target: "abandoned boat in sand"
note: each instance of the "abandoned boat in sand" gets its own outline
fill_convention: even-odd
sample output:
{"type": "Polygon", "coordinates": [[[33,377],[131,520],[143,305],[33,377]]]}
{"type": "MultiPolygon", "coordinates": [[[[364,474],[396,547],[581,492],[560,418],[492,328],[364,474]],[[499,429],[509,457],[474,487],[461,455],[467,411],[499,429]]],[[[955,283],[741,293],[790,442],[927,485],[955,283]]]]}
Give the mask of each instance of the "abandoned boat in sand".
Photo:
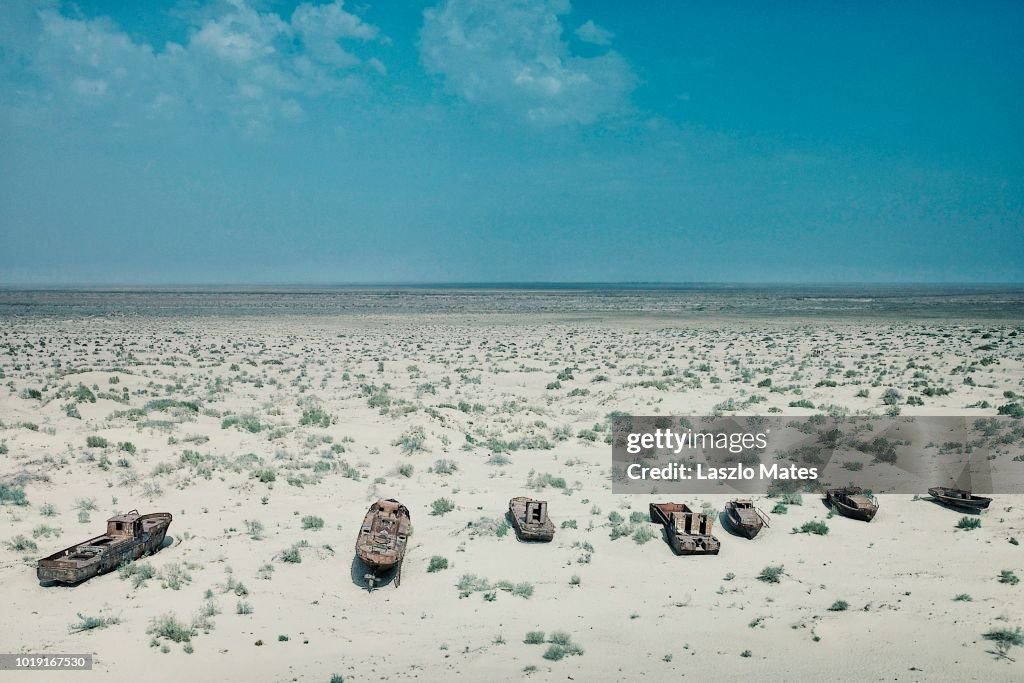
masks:
{"type": "Polygon", "coordinates": [[[40,581],[75,584],[102,573],[108,572],[124,563],[135,560],[158,549],[163,542],[172,517],[170,513],[161,512],[142,515],[135,509],[126,514],[114,516],[108,520],[105,534],[65,549],[38,561],[37,566],[37,576],[40,581]]]}
{"type": "Polygon", "coordinates": [[[725,512],[728,520],[733,529],[747,538],[752,540],[766,526],[770,526],[766,516],[756,508],[750,499],[737,499],[726,503],[725,512]]]}
{"type": "Polygon", "coordinates": [[[845,487],[826,489],[826,500],[845,516],[866,522],[870,522],[876,514],[879,506],[877,499],[864,493],[860,487],[845,487]]]}
{"type": "Polygon", "coordinates": [[[936,500],[941,503],[954,507],[976,510],[980,510],[987,509],[992,501],[992,498],[974,495],[970,491],[961,489],[942,487],[933,487],[928,489],[928,493],[936,500]]]}
{"type": "Polygon", "coordinates": [[[395,586],[400,585],[401,575],[401,564],[404,558],[411,523],[409,509],[394,499],[381,499],[371,505],[365,516],[355,547],[357,557],[370,571],[364,575],[364,579],[371,590],[380,580],[380,575],[396,567],[395,586]]]}
{"type": "Polygon", "coordinates": [[[665,529],[669,544],[675,553],[681,555],[711,555],[718,554],[720,547],[718,539],[712,535],[713,522],[709,514],[692,511],[687,505],[678,503],[651,503],[649,507],[650,521],[662,524],[665,529]]]}
{"type": "Polygon", "coordinates": [[[533,499],[527,497],[519,496],[512,498],[509,502],[509,516],[518,538],[522,541],[529,541],[548,542],[553,539],[555,528],[547,513],[547,502],[533,499]]]}

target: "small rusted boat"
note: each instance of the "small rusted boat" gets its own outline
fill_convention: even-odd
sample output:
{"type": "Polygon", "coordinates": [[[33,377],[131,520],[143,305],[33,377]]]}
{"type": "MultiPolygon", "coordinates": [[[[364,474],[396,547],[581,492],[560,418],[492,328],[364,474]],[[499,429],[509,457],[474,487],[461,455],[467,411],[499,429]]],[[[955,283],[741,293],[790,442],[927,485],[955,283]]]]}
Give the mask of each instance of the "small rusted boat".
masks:
{"type": "Polygon", "coordinates": [[[727,518],[732,528],[749,539],[756,537],[763,527],[770,526],[765,515],[755,507],[752,501],[748,499],[737,499],[726,503],[725,510],[727,518]]]}
{"type": "Polygon", "coordinates": [[[928,489],[928,493],[936,500],[941,503],[954,507],[976,510],[980,510],[987,509],[992,501],[992,499],[986,497],[974,495],[969,491],[961,489],[942,487],[933,487],[928,489]]]}
{"type": "Polygon", "coordinates": [[[878,511],[878,501],[872,496],[866,495],[860,487],[842,487],[826,489],[826,501],[844,515],[853,519],[870,522],[878,511]]]}
{"type": "Polygon", "coordinates": [[[363,578],[371,590],[380,580],[380,575],[396,567],[395,586],[400,585],[401,573],[401,565],[404,558],[411,523],[409,510],[395,499],[381,499],[371,505],[366,514],[355,547],[356,555],[369,571],[363,578]]]}
{"type": "Polygon", "coordinates": [[[531,541],[548,542],[553,539],[555,528],[547,513],[547,502],[533,499],[527,497],[519,496],[512,498],[509,502],[509,516],[518,538],[522,541],[531,541]]]}
{"type": "Polygon", "coordinates": [[[650,521],[662,524],[666,530],[669,543],[675,553],[681,555],[695,555],[718,554],[720,547],[718,539],[712,535],[713,522],[710,515],[691,510],[686,504],[676,503],[651,503],[649,507],[650,521]]]}
{"type": "Polygon", "coordinates": [[[163,542],[172,517],[170,513],[161,512],[142,515],[135,509],[126,514],[114,516],[108,520],[105,534],[65,549],[38,561],[37,566],[37,576],[40,581],[75,584],[118,567],[123,563],[132,561],[157,550],[163,542]]]}

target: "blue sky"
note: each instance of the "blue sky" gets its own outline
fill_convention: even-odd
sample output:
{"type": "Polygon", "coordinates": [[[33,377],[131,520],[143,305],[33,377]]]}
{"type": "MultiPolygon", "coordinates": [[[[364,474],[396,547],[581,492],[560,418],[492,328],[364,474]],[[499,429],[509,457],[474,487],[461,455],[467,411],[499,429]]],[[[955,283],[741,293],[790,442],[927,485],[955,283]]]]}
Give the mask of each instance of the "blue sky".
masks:
{"type": "Polygon", "coordinates": [[[150,1],[12,2],[0,14],[0,284],[464,282],[469,281],[1024,282],[1024,4],[1008,2],[802,3],[613,2],[550,0],[331,3],[150,1]]]}

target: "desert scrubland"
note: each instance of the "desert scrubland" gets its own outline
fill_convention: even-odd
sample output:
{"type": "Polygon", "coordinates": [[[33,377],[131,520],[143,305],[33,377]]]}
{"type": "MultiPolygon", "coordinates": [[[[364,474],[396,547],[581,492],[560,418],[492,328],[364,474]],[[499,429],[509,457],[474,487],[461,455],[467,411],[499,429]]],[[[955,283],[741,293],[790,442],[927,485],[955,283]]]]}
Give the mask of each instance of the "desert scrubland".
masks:
{"type": "MultiPolygon", "coordinates": [[[[870,525],[830,514],[816,494],[756,499],[773,524],[752,542],[716,528],[723,550],[715,557],[675,557],[645,513],[654,497],[611,494],[608,415],[809,414],[997,415],[1024,403],[1024,334],[1019,321],[704,317],[698,316],[418,314],[383,315],[7,316],[0,327],[0,572],[0,651],[32,653],[94,653],[92,673],[22,675],[27,680],[182,681],[563,680],[1021,680],[1024,674],[1013,634],[1024,625],[1024,495],[999,495],[974,529],[959,514],[912,495],[883,495],[877,518],[870,525]],[[40,586],[33,569],[36,559],[100,533],[108,516],[133,509],[172,512],[171,541],[151,556],[73,587],[40,586]],[[413,532],[401,579],[369,593],[353,560],[353,544],[367,506],[379,497],[396,497],[411,509],[413,532]],[[510,496],[547,498],[557,534],[547,545],[519,543],[503,518],[510,496]],[[825,521],[827,534],[793,532],[809,521],[825,521]]],[[[728,496],[708,495],[684,502],[721,509],[728,496]]]]}

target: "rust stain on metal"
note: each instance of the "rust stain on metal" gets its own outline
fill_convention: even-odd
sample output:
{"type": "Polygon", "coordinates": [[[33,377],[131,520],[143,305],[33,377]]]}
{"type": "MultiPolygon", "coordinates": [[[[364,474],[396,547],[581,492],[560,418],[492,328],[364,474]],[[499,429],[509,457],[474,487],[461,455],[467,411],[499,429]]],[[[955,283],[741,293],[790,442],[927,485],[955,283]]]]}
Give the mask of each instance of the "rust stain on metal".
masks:
{"type": "Polygon", "coordinates": [[[547,514],[548,502],[520,496],[509,499],[509,515],[513,526],[519,539],[525,541],[533,541],[548,542],[552,540],[555,532],[554,526],[547,514]]]}
{"type": "Polygon", "coordinates": [[[962,489],[942,487],[933,487],[928,489],[928,493],[936,500],[948,506],[972,510],[980,510],[987,509],[993,499],[987,497],[976,495],[970,491],[962,489]]]}
{"type": "Polygon", "coordinates": [[[37,566],[37,576],[40,581],[74,584],[113,569],[125,562],[131,561],[153,552],[162,544],[173,515],[164,512],[141,515],[136,509],[128,513],[112,517],[108,520],[105,534],[62,550],[38,561],[37,566]]]}
{"type": "Polygon", "coordinates": [[[860,487],[842,487],[838,488],[831,488],[826,490],[826,500],[845,516],[863,521],[870,522],[878,511],[878,501],[872,496],[866,495],[860,487]]]}
{"type": "Polygon", "coordinates": [[[400,584],[401,564],[404,558],[411,524],[409,510],[395,499],[381,499],[371,505],[366,514],[356,542],[356,555],[370,571],[364,578],[371,589],[378,582],[380,574],[397,567],[396,586],[400,584]]]}
{"type": "Polygon", "coordinates": [[[750,539],[755,538],[764,526],[770,526],[765,515],[755,507],[752,500],[746,499],[737,499],[727,503],[725,507],[726,516],[734,530],[750,539]]]}
{"type": "Polygon", "coordinates": [[[713,521],[710,515],[691,510],[685,503],[651,503],[649,509],[651,521],[662,524],[666,530],[669,543],[675,553],[682,555],[695,555],[718,554],[720,547],[718,539],[712,535],[713,521]]]}

